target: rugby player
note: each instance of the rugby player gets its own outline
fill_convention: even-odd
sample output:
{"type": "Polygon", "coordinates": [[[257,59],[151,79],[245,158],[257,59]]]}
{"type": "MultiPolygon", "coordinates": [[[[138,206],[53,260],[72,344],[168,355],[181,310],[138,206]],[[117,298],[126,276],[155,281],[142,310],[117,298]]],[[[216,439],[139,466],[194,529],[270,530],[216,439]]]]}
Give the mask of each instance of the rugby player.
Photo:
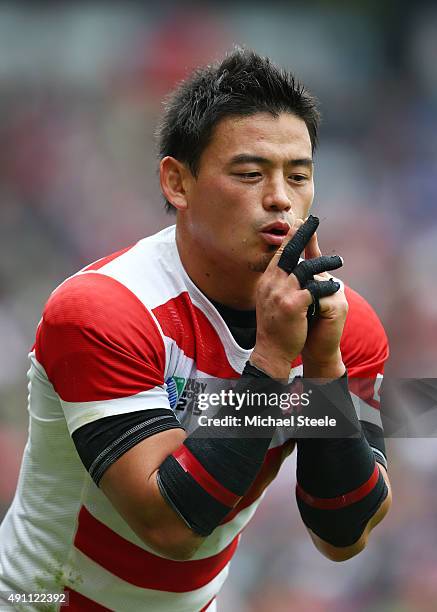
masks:
{"type": "MultiPolygon", "coordinates": [[[[29,434],[15,498],[0,529],[0,591],[63,593],[72,610],[141,610],[191,612],[215,609],[215,598],[226,577],[241,534],[288,453],[297,452],[296,500],[299,512],[318,551],[334,561],[348,560],[365,548],[372,530],[388,512],[391,497],[376,389],[388,355],[387,338],[376,314],[363,298],[328,274],[343,264],[339,256],[322,256],[317,237],[318,220],[309,214],[314,194],[313,159],[320,118],[314,98],[288,73],[251,51],[237,49],[216,64],[197,70],[170,95],[159,127],[160,181],[168,210],[176,213],[175,225],[94,263],[67,279],[50,295],[36,333],[29,373],[29,434]],[[237,390],[248,395],[258,387],[274,389],[302,375],[316,407],[338,408],[357,424],[356,436],[288,438],[272,427],[259,436],[230,436],[226,429],[187,432],[187,391],[203,379],[237,379],[237,390]],[[372,383],[353,386],[359,378],[372,383]]],[[[242,411],[253,413],[249,404],[242,411]]]]}

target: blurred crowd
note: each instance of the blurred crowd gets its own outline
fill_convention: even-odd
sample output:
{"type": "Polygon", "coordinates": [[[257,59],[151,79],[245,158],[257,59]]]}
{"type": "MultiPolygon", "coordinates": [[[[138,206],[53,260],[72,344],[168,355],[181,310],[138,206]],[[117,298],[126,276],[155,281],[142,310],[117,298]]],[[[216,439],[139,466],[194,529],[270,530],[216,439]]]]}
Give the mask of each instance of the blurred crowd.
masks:
{"type": "MultiPolygon", "coordinates": [[[[213,60],[237,42],[253,48],[293,71],[321,101],[323,124],[316,160],[316,213],[321,217],[320,240],[323,251],[340,253],[346,259],[342,279],[364,295],[376,309],[390,338],[391,356],[386,375],[393,377],[436,377],[437,291],[433,278],[437,239],[437,10],[432,3],[375,2],[350,3],[330,2],[271,4],[182,5],[166,1],[154,8],[133,4],[76,3],[0,4],[0,462],[0,519],[13,495],[26,433],[26,359],[45,300],[54,286],[86,264],[175,222],[164,213],[157,176],[154,131],[164,95],[195,66],[213,60]]],[[[231,577],[219,601],[223,610],[287,612],[429,612],[437,610],[437,445],[434,439],[388,440],[394,499],[392,512],[375,533],[368,551],[340,566],[323,559],[311,546],[294,504],[293,457],[286,463],[275,486],[268,492],[232,566],[231,577]]]]}

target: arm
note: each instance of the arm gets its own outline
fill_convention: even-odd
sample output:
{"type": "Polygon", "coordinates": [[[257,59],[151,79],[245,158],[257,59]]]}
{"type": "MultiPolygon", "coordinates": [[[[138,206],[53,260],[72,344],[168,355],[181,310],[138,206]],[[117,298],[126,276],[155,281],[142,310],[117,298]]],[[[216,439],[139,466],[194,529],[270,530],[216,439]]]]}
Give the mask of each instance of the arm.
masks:
{"type": "MultiPolygon", "coordinates": [[[[261,439],[237,437],[231,428],[216,428],[210,431],[204,426],[187,437],[171,410],[156,410],[150,409],[94,420],[74,431],[72,437],[82,461],[95,482],[103,491],[120,514],[145,544],[159,553],[177,560],[190,559],[204,540],[242,498],[251,485],[263,463],[274,429],[265,430],[261,439]],[[157,433],[158,428],[166,430],[157,433]]],[[[277,383],[268,378],[260,380],[245,371],[236,388],[243,395],[255,387],[260,390],[277,383]]]]}
{"type": "Polygon", "coordinates": [[[390,504],[390,492],[385,469],[379,462],[384,460],[384,455],[373,451],[364,434],[348,391],[347,378],[343,377],[321,386],[312,386],[312,400],[310,410],[335,416],[340,427],[337,435],[342,437],[299,438],[297,442],[297,475],[296,498],[302,518],[319,550],[333,560],[345,560],[361,551],[366,544],[370,530],[385,516],[390,504]]]}
{"type": "Polygon", "coordinates": [[[375,513],[370,519],[365,527],[363,532],[357,541],[353,544],[348,546],[342,547],[335,546],[324,540],[315,534],[312,530],[308,528],[308,532],[315,546],[324,556],[333,561],[339,562],[347,560],[355,556],[363,550],[367,545],[369,536],[374,527],[380,523],[389,511],[391,505],[392,499],[391,489],[386,469],[381,465],[378,466],[386,484],[388,493],[386,497],[375,513]]]}
{"type": "MultiPolygon", "coordinates": [[[[370,436],[368,423],[361,424],[358,420],[345,378],[340,378],[345,372],[340,340],[354,390],[383,371],[383,365],[388,353],[385,334],[376,316],[362,298],[358,308],[354,295],[352,316],[348,317],[349,331],[343,343],[343,329],[348,309],[344,294],[340,293],[320,301],[320,316],[308,335],[306,344],[302,353],[305,379],[314,391],[313,400],[316,409],[335,408],[347,416],[360,435],[354,438],[338,439],[299,439],[298,444],[297,501],[304,522],[316,547],[329,558],[336,561],[345,560],[359,553],[366,546],[370,532],[386,516],[391,504],[391,491],[385,467],[381,463],[384,459],[384,445],[381,449],[374,441],[383,436],[382,429],[372,426],[379,434],[370,436]]],[[[307,255],[314,257],[319,252],[317,244],[313,243],[307,255]]]]}
{"type": "MultiPolygon", "coordinates": [[[[168,431],[151,437],[135,446],[116,460],[106,471],[98,484],[124,519],[144,542],[158,552],[178,560],[190,559],[203,541],[241,500],[253,482],[261,467],[275,428],[265,429],[263,438],[251,438],[237,437],[240,432],[227,427],[200,427],[187,437],[183,431],[168,431]]],[[[89,465],[93,457],[104,454],[104,449],[96,446],[96,422],[86,434],[80,432],[81,442],[74,433],[76,445],[85,464],[89,465]],[[88,439],[94,446],[92,457],[86,461],[84,449],[89,448],[88,439]]],[[[259,390],[276,383],[267,377],[260,380],[252,375],[247,365],[235,391],[243,395],[255,387],[259,390]]],[[[228,410],[224,405],[220,411],[224,415],[228,410]]],[[[244,405],[240,410],[245,411],[244,405]]]]}
{"type": "Polygon", "coordinates": [[[183,430],[178,429],[159,433],[139,443],[123,455],[105,472],[100,483],[101,488],[116,509],[141,539],[159,553],[177,560],[190,559],[203,541],[202,537],[194,533],[181,517],[173,510],[162,496],[157,483],[157,471],[163,460],[181,445],[186,436],[183,430]]]}
{"type": "Polygon", "coordinates": [[[36,353],[58,395],[63,408],[68,428],[81,460],[96,484],[101,486],[115,507],[144,542],[169,557],[184,558],[189,557],[201,541],[169,507],[156,488],[156,471],[166,456],[181,444],[186,435],[170,406],[164,383],[165,350],[160,333],[146,308],[126,287],[104,275],[90,273],[75,276],[65,282],[49,298],[37,334],[36,353]]]}

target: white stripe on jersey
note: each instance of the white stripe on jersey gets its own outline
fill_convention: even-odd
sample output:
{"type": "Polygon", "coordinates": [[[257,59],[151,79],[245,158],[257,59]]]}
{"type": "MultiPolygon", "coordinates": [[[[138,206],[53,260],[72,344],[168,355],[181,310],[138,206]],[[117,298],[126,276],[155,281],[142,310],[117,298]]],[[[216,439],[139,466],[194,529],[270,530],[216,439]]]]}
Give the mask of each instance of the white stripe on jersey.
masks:
{"type": "Polygon", "coordinates": [[[359,420],[369,422],[377,426],[382,429],[383,427],[380,412],[378,409],[373,407],[361,398],[354,393],[350,393],[359,420]]]}
{"type": "Polygon", "coordinates": [[[184,593],[175,593],[144,588],[136,587],[108,572],[102,568],[77,549],[73,549],[65,571],[81,577],[80,581],[70,587],[76,591],[110,609],[119,611],[124,610],[135,612],[145,611],[156,612],[195,612],[202,609],[214,596],[221,588],[229,572],[229,562],[215,578],[206,585],[198,589],[184,593]]]}
{"type": "Polygon", "coordinates": [[[152,236],[141,240],[125,253],[101,267],[97,272],[82,272],[82,274],[96,273],[110,276],[124,285],[150,310],[169,301],[187,289],[181,276],[181,265],[175,241],[175,226],[171,226],[152,236]]]}
{"type": "MultiPolygon", "coordinates": [[[[91,514],[98,520],[114,531],[124,539],[147,551],[157,555],[156,551],[144,543],[133,531],[126,522],[120,521],[120,517],[114,512],[111,504],[98,487],[91,481],[87,489],[86,498],[86,506],[91,514]]],[[[219,553],[227,547],[253,516],[265,493],[264,493],[250,505],[239,512],[233,520],[218,526],[208,538],[207,537],[193,556],[191,560],[196,560],[209,557],[219,553]]],[[[158,557],[171,558],[159,553],[158,557]]]]}
{"type": "Polygon", "coordinates": [[[166,409],[171,410],[169,405],[168,396],[165,388],[160,386],[128,397],[106,400],[83,402],[68,402],[61,400],[62,405],[69,430],[71,434],[79,428],[85,425],[105,417],[114,416],[134,412],[153,409],[166,409]]]}

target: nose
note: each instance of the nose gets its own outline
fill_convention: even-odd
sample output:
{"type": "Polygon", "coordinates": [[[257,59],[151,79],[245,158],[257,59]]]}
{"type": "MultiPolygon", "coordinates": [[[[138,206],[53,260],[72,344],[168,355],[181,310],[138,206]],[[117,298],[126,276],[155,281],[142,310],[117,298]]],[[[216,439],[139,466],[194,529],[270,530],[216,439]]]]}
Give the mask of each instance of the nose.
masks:
{"type": "Polygon", "coordinates": [[[282,177],[270,182],[266,188],[263,198],[263,206],[265,210],[272,211],[289,211],[291,207],[291,202],[287,190],[286,184],[282,177]]]}

